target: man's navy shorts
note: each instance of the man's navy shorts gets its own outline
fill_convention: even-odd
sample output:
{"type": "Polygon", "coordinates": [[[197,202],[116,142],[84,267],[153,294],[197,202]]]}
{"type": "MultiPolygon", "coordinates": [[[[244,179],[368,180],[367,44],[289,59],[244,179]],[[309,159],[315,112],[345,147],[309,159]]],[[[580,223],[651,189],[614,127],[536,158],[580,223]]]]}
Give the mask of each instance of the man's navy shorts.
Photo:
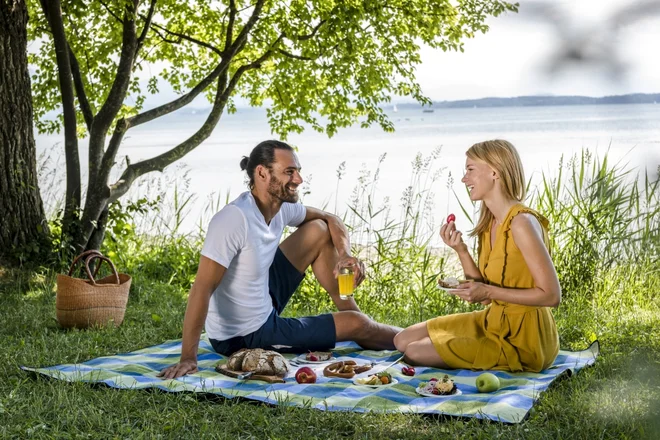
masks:
{"type": "Polygon", "coordinates": [[[285,256],[279,248],[269,269],[269,290],[273,305],[273,310],[264,325],[254,332],[244,336],[240,336],[221,341],[210,339],[211,343],[216,352],[227,356],[243,348],[258,348],[275,349],[282,352],[305,352],[309,350],[322,350],[334,347],[336,342],[336,332],[333,314],[324,314],[316,316],[299,318],[283,318],[279,316],[304,277],[285,256]]]}

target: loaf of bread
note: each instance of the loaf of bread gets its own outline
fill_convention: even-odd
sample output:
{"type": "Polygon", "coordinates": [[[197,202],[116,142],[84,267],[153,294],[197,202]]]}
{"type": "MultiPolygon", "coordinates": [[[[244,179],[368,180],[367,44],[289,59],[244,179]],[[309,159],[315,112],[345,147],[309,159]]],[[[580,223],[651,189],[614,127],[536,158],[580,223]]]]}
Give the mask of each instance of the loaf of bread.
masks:
{"type": "Polygon", "coordinates": [[[255,349],[242,349],[231,355],[227,362],[227,369],[234,371],[252,372],[258,375],[266,375],[285,376],[289,368],[288,363],[284,357],[278,352],[257,348],[255,349]]]}
{"type": "Polygon", "coordinates": [[[241,349],[230,356],[227,362],[227,369],[234,371],[242,371],[242,366],[244,358],[248,351],[248,349],[241,349]]]}

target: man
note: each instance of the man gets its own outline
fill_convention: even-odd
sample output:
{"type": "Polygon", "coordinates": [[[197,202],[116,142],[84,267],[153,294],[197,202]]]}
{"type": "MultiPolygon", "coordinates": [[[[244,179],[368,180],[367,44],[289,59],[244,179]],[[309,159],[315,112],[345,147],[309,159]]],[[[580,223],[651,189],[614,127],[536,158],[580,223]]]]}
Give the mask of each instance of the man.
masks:
{"type": "Polygon", "coordinates": [[[277,141],[265,141],[255,147],[248,158],[242,158],[241,168],[247,171],[250,189],[220,211],[211,220],[203,248],[197,275],[190,292],[184,321],[181,359],[178,364],[166,368],[158,375],[170,379],[197,372],[197,353],[200,336],[204,325],[214,350],[226,356],[242,348],[285,346],[297,351],[329,349],[338,341],[354,340],[363,347],[373,349],[393,349],[393,337],[402,329],[377,323],[361,313],[354,299],[341,300],[336,277],[340,267],[353,266],[356,286],[364,279],[364,264],[351,255],[347,229],[341,220],[334,215],[298,203],[298,188],[302,181],[298,159],[290,145],[277,141]],[[329,293],[339,312],[297,319],[279,316],[310,265],[320,284],[329,293]],[[297,230],[279,244],[285,226],[297,226],[297,230]]]}

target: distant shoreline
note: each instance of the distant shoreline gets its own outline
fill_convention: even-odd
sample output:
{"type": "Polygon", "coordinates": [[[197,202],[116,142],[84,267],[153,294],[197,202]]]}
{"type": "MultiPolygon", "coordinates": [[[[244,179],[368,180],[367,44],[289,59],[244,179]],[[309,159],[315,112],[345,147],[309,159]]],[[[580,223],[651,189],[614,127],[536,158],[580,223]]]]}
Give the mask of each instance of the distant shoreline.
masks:
{"type": "MultiPolygon", "coordinates": [[[[520,107],[543,106],[582,105],[634,104],[651,104],[660,103],[660,93],[656,94],[649,94],[638,93],[634,94],[617,95],[600,97],[576,96],[526,96],[503,98],[493,97],[489,97],[477,99],[449,101],[434,101],[432,106],[424,106],[425,109],[458,108],[520,107]]],[[[419,104],[406,103],[396,105],[400,108],[420,108],[419,104]]]]}
{"type": "MultiPolygon", "coordinates": [[[[432,112],[437,109],[468,108],[528,107],[553,106],[605,105],[626,104],[660,104],[660,93],[650,94],[637,93],[633,94],[618,95],[599,97],[577,96],[550,96],[546,95],[524,96],[504,98],[498,97],[490,97],[466,100],[446,101],[433,101],[432,106],[424,106],[415,102],[394,102],[387,104],[381,104],[381,108],[388,109],[394,107],[395,111],[402,110],[420,110],[426,112],[432,112]]],[[[211,106],[203,107],[187,107],[179,110],[177,114],[209,114],[211,106]]],[[[247,111],[262,110],[266,107],[237,106],[238,111],[247,111]]]]}

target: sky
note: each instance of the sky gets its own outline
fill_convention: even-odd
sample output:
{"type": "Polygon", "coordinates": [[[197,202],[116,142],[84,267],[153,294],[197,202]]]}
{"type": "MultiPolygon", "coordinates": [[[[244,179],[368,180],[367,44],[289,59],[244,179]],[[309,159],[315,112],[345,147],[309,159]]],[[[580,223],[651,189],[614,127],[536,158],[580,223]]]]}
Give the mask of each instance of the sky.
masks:
{"type": "Polygon", "coordinates": [[[447,52],[426,48],[422,52],[422,63],[417,70],[417,77],[425,93],[435,101],[469,99],[494,96],[503,97],[542,94],[600,96],[631,93],[660,93],[660,59],[658,55],[660,44],[660,0],[559,0],[553,1],[521,0],[519,13],[511,13],[488,20],[490,31],[465,42],[465,53],[447,52]],[[572,54],[580,56],[579,62],[561,63],[567,47],[578,49],[572,54]]]}
{"type": "MultiPolygon", "coordinates": [[[[660,57],[656,55],[660,46],[660,0],[519,0],[519,13],[509,13],[488,19],[490,30],[465,41],[464,52],[445,52],[427,47],[421,48],[422,63],[417,66],[416,77],[426,95],[435,101],[535,95],[579,95],[596,97],[632,93],[660,93],[660,57]],[[580,61],[565,62],[566,47],[576,49],[572,54],[581,56],[580,61]]],[[[169,102],[177,96],[162,81],[159,95],[147,97],[146,108],[169,102]]],[[[210,105],[206,98],[199,96],[190,107],[206,107],[210,105]]],[[[391,100],[395,103],[413,102],[412,98],[396,96],[391,100]]],[[[246,101],[237,98],[237,105],[242,108],[248,105],[246,101]]]]}

